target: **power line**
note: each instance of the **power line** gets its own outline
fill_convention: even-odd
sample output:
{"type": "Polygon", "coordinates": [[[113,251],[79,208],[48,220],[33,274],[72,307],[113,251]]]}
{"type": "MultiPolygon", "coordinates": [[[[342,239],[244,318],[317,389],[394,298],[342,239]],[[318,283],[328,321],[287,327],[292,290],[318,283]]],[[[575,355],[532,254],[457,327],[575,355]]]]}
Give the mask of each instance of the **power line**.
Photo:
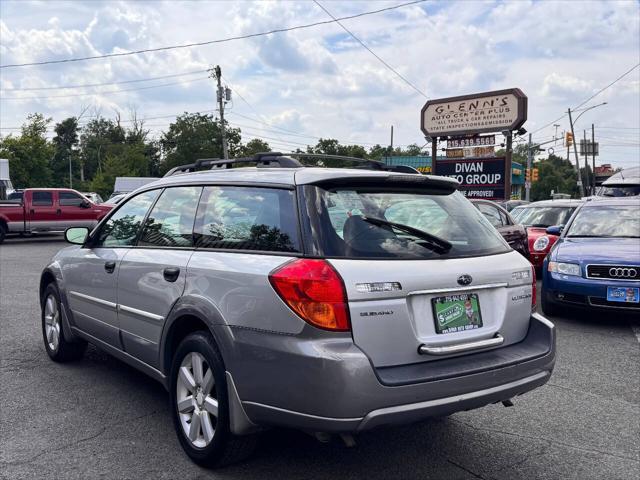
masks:
{"type": "MultiPolygon", "coordinates": [[[[612,86],[620,80],[629,74],[634,70],[640,66],[640,62],[621,75],[613,81],[588,98],[577,106],[571,110],[576,110],[591,100],[604,91],[612,86]]],[[[558,121],[566,117],[567,115],[565,112],[565,114],[539,128],[530,133],[534,134],[545,128],[552,125],[558,121]]]]}
{"type": "Polygon", "coordinates": [[[97,83],[91,84],[44,87],[20,88],[0,88],[0,90],[9,91],[40,91],[47,90],[70,89],[95,87],[125,84],[136,83],[171,78],[194,75],[207,72],[207,69],[177,74],[168,75],[139,79],[114,82],[97,83]]]}
{"type": "Polygon", "coordinates": [[[62,98],[68,98],[86,96],[90,96],[121,93],[126,92],[151,89],[190,83],[201,81],[210,79],[207,77],[195,78],[197,79],[176,82],[172,82],[156,85],[142,87],[138,87],[126,89],[111,90],[98,92],[71,94],[60,95],[38,96],[14,97],[0,97],[0,101],[9,100],[32,100],[39,99],[62,98]]]}
{"type": "Polygon", "coordinates": [[[328,15],[344,30],[352,37],[363,47],[368,51],[380,62],[387,68],[419,94],[428,99],[427,95],[419,89],[411,82],[396,70],[378,55],[361,40],[352,32],[343,25],[338,18],[334,17],[325,7],[316,0],[313,0],[316,5],[317,5],[328,15]]]}
{"type": "Polygon", "coordinates": [[[322,21],[289,27],[280,28],[262,32],[200,42],[138,50],[129,52],[124,52],[73,58],[16,64],[0,65],[0,69],[5,68],[23,67],[84,61],[89,60],[118,57],[154,52],[216,44],[280,33],[309,28],[332,23],[342,20],[346,20],[380,13],[397,9],[416,4],[422,3],[427,0],[417,0],[405,3],[374,10],[326,21],[322,21]]]}

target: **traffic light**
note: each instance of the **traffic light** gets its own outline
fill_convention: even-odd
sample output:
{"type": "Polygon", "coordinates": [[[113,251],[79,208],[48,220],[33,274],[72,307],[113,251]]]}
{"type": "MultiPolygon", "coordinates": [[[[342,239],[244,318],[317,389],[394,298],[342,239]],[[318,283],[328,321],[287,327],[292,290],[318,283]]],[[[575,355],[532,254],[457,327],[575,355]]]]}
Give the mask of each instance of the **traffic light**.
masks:
{"type": "Polygon", "coordinates": [[[530,181],[530,177],[531,177],[530,173],[530,169],[528,168],[526,169],[525,170],[525,179],[528,183],[530,181]]]}
{"type": "Polygon", "coordinates": [[[565,139],[565,143],[567,147],[572,146],[574,141],[574,138],[573,133],[569,132],[566,132],[565,139]]]}
{"type": "Polygon", "coordinates": [[[539,172],[538,168],[533,168],[531,178],[533,182],[534,182],[538,181],[539,177],[539,172]]]}

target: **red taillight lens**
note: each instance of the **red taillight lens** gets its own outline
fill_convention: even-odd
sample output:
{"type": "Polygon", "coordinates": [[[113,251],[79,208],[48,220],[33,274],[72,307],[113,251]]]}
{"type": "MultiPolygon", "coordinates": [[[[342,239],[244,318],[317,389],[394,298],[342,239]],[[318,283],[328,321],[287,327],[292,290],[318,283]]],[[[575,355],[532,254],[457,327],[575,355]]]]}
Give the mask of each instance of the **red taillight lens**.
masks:
{"type": "Polygon", "coordinates": [[[531,266],[532,276],[532,289],[531,306],[531,310],[533,313],[536,309],[537,299],[537,287],[536,276],[535,267],[531,266]]]}
{"type": "Polygon", "coordinates": [[[270,274],[269,279],[272,286],[285,303],[304,320],[317,327],[335,331],[350,331],[350,325],[346,293],[342,279],[332,266],[324,260],[300,259],[288,263],[277,269],[270,274]]]}

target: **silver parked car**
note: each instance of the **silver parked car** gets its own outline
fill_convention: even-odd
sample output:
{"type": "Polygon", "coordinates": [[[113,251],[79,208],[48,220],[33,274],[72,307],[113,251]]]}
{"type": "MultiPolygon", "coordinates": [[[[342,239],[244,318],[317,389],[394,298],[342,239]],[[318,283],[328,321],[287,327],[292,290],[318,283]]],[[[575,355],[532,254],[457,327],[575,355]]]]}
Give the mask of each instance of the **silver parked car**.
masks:
{"type": "Polygon", "coordinates": [[[513,251],[481,213],[457,191],[455,179],[386,171],[393,168],[371,162],[371,169],[309,168],[290,157],[274,153],[231,161],[207,160],[174,169],[165,178],[142,187],[122,202],[92,231],[76,227],[66,231],[66,240],[77,245],[60,251],[43,271],[40,287],[44,344],[53,361],[80,359],[88,341],[160,381],[169,391],[176,433],[186,453],[199,464],[215,467],[247,456],[254,444],[257,431],[270,426],[286,426],[310,432],[324,438],[333,433],[351,441],[352,434],[375,427],[412,422],[501,402],[510,406],[512,398],[546,383],[556,361],[554,325],[534,311],[536,300],[535,274],[527,260],[513,251]],[[251,161],[260,168],[231,168],[251,161]]]}

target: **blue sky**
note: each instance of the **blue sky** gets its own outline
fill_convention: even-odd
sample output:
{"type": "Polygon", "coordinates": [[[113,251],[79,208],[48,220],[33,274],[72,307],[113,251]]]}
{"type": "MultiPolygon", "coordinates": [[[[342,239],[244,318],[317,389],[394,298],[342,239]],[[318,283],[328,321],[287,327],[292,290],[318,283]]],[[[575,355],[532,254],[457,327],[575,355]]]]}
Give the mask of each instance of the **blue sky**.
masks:
{"type": "MultiPolygon", "coordinates": [[[[390,125],[394,125],[396,144],[425,143],[419,128],[419,112],[426,99],[400,80],[335,23],[301,30],[220,44],[100,60],[0,70],[0,134],[7,135],[22,124],[28,112],[41,112],[57,121],[85,110],[87,115],[114,116],[117,110],[125,120],[133,109],[139,118],[166,117],[186,111],[202,111],[215,109],[214,81],[205,79],[206,73],[140,83],[78,89],[25,91],[11,90],[122,81],[199,71],[219,63],[224,77],[235,93],[227,119],[243,130],[243,139],[264,136],[274,149],[286,151],[329,136],[347,143],[388,144],[390,125]],[[113,94],[109,91],[177,82],[181,84],[113,94]],[[73,95],[91,93],[80,97],[31,99],[22,97],[73,95]]],[[[576,106],[640,61],[640,4],[636,1],[543,2],[526,0],[511,2],[486,1],[428,2],[383,13],[344,21],[344,25],[431,99],[517,86],[529,96],[529,118],[524,127],[533,132],[562,115],[568,107],[576,106]]],[[[105,1],[1,1],[0,6],[0,65],[119,52],[224,38],[329,19],[313,1],[265,2],[105,1]]],[[[599,162],[626,167],[640,163],[640,67],[587,104],[608,103],[583,115],[576,127],[579,133],[593,122],[602,147],[599,162]]],[[[337,17],[403,3],[403,0],[342,2],[325,0],[322,4],[337,17]]],[[[172,118],[158,118],[145,121],[153,136],[159,136],[172,118]]],[[[551,139],[556,129],[551,125],[535,133],[535,140],[551,139]]],[[[559,133],[568,128],[568,118],[559,119],[559,133]]]]}

